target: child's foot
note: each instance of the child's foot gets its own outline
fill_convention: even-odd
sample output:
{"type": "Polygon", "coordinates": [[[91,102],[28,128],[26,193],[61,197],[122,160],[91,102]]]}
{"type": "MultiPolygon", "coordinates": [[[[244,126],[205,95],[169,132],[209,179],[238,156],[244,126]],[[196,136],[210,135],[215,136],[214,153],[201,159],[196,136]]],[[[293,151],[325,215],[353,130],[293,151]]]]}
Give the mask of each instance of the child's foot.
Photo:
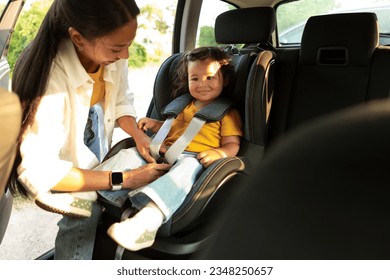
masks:
{"type": "Polygon", "coordinates": [[[108,230],[107,233],[109,236],[121,246],[131,251],[135,251],[152,246],[155,240],[156,234],[163,221],[163,215],[159,209],[150,207],[145,207],[133,217],[122,222],[113,224],[108,230]]]}
{"type": "Polygon", "coordinates": [[[86,199],[82,198],[78,198],[71,193],[52,193],[48,192],[48,193],[41,194],[35,199],[35,203],[41,208],[47,211],[75,217],[91,217],[92,206],[93,200],[86,199]]]}

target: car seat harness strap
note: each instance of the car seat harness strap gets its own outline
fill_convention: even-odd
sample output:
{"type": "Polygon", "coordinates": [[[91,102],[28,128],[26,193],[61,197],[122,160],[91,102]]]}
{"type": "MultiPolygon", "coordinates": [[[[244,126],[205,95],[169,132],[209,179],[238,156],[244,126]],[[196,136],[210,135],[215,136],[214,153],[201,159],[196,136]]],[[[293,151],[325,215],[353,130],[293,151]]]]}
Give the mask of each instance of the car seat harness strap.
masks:
{"type": "Polygon", "coordinates": [[[154,137],[150,145],[151,154],[156,160],[169,162],[167,163],[172,164],[177,160],[179,155],[183,152],[205,123],[219,121],[228,111],[232,107],[232,102],[224,98],[219,98],[211,103],[201,108],[195,113],[193,118],[183,134],[176,140],[171,147],[170,146],[162,159],[160,153],[160,148],[171,128],[173,121],[193,99],[189,93],[176,98],[167,105],[162,111],[162,115],[167,118],[159,130],[154,137]]]}

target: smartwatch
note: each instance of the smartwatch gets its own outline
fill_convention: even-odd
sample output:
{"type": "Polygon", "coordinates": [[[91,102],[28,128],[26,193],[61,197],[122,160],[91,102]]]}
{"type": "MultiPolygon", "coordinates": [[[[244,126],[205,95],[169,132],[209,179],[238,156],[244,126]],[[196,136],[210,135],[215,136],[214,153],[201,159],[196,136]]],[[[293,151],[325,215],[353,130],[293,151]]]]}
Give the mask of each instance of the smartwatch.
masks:
{"type": "Polygon", "coordinates": [[[116,191],[117,190],[121,190],[123,185],[123,176],[122,172],[110,172],[110,183],[112,190],[116,191]]]}

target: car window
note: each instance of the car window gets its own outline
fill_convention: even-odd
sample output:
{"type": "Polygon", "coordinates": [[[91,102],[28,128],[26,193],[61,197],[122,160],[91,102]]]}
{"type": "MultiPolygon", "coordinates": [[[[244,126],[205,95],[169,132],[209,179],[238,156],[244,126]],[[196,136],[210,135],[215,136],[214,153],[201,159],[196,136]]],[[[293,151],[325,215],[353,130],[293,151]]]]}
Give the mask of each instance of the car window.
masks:
{"type": "Polygon", "coordinates": [[[232,5],[222,1],[218,0],[210,0],[208,1],[203,1],[200,14],[198,27],[197,34],[196,46],[198,47],[203,46],[218,45],[215,40],[214,30],[215,20],[219,14],[229,10],[235,9],[236,7],[232,5]]]}
{"type": "Polygon", "coordinates": [[[138,29],[135,41],[130,48],[129,61],[129,79],[130,87],[135,96],[134,102],[137,109],[137,115],[141,117],[145,116],[152,97],[154,81],[159,67],[163,62],[167,58],[172,54],[172,41],[175,13],[177,4],[177,0],[146,0],[142,1],[136,1],[141,10],[141,13],[138,18],[138,29]]]}
{"type": "Polygon", "coordinates": [[[380,34],[380,44],[385,45],[390,43],[390,0],[303,0],[286,3],[279,6],[276,8],[278,32],[278,41],[280,46],[299,46],[306,21],[310,16],[324,14],[363,12],[373,12],[377,15],[380,34]]]}
{"type": "Polygon", "coordinates": [[[2,15],[8,2],[10,1],[8,0],[0,0],[0,15],[2,15]]]}

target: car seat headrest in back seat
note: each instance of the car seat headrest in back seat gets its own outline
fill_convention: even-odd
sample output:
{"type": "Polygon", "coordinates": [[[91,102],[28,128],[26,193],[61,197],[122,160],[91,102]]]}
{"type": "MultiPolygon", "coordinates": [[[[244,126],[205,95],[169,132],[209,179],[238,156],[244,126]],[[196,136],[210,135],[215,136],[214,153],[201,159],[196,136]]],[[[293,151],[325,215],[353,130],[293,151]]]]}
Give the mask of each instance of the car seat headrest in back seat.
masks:
{"type": "Polygon", "coordinates": [[[308,19],[303,32],[301,43],[301,50],[299,64],[339,65],[340,66],[351,65],[355,66],[360,65],[369,65],[371,56],[378,45],[379,37],[377,19],[375,13],[350,13],[348,14],[338,14],[315,16],[308,19]]]}
{"type": "Polygon", "coordinates": [[[215,34],[216,42],[220,44],[233,44],[240,43],[244,44],[259,43],[264,43],[268,42],[272,33],[274,32],[276,24],[276,19],[275,10],[270,7],[257,7],[255,8],[244,8],[228,11],[221,14],[216,18],[215,25],[215,34]]]}

